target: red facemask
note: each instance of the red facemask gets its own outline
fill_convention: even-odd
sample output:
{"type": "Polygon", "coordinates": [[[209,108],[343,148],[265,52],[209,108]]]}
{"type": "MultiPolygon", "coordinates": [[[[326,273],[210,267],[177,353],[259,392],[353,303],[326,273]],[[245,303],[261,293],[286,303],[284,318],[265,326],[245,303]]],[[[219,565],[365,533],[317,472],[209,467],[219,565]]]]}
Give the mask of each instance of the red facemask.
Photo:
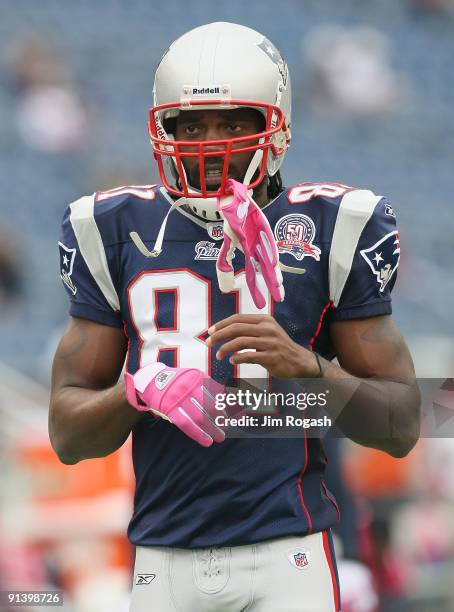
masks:
{"type": "Polygon", "coordinates": [[[170,110],[182,110],[182,103],[171,103],[155,106],[149,110],[148,128],[154,155],[164,187],[172,194],[179,197],[204,198],[222,196],[226,194],[226,184],[231,156],[238,153],[263,151],[260,162],[247,188],[253,189],[262,182],[266,172],[269,150],[276,157],[284,153],[290,141],[290,134],[285,123],[285,117],[279,106],[257,102],[234,99],[227,102],[223,100],[191,100],[185,110],[201,107],[205,110],[211,106],[221,109],[243,107],[258,109],[266,118],[264,131],[255,134],[228,139],[197,141],[178,141],[170,139],[162,125],[160,114],[170,110]],[[223,162],[222,173],[219,188],[214,191],[207,190],[205,175],[205,161],[211,157],[221,158],[223,162]],[[184,158],[197,158],[199,166],[200,190],[195,191],[188,183],[183,164],[184,158]],[[179,178],[181,189],[171,185],[165,171],[164,159],[172,159],[179,178]],[[255,144],[250,143],[255,140],[255,144]]]}

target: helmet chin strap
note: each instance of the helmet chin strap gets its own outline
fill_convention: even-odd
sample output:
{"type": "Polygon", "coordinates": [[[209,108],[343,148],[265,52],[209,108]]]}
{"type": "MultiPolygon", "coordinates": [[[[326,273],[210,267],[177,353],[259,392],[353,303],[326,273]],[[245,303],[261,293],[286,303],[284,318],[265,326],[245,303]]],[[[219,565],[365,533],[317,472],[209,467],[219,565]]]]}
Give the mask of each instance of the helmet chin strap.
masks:
{"type": "MultiPolygon", "coordinates": [[[[254,174],[258,168],[262,160],[263,154],[263,150],[260,149],[255,152],[253,156],[246,172],[243,180],[243,184],[249,184],[254,174]]],[[[264,141],[262,138],[260,144],[264,141]]],[[[252,194],[252,190],[248,190],[251,192],[252,194]]]]}
{"type": "MultiPolygon", "coordinates": [[[[202,198],[181,197],[172,203],[162,223],[153,250],[149,251],[137,232],[131,232],[130,236],[139,251],[146,257],[151,258],[158,257],[162,251],[162,246],[168,218],[171,212],[182,205],[189,205],[194,212],[204,219],[212,221],[221,220],[216,214],[217,210],[217,197],[202,198]],[[205,215],[202,214],[205,210],[205,215]]],[[[263,150],[256,150],[243,179],[243,184],[248,184],[261,163],[263,154],[263,150]]],[[[189,188],[186,171],[182,168],[186,182],[189,188]]],[[[248,193],[252,197],[253,190],[249,190],[248,193]]],[[[193,193],[198,192],[190,188],[193,193]]]]}
{"type": "Polygon", "coordinates": [[[167,221],[169,216],[172,211],[186,203],[186,198],[180,198],[173,202],[165,216],[161,226],[152,251],[149,251],[148,249],[137,232],[130,232],[130,237],[140,252],[147,258],[154,258],[159,256],[162,251],[162,246],[164,238],[167,221]]]}

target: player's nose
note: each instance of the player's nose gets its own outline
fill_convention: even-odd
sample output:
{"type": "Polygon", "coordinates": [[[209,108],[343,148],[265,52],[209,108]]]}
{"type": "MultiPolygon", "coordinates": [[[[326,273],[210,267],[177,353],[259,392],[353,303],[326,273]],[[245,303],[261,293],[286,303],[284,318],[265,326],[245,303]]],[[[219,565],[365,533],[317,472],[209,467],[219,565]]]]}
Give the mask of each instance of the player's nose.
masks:
{"type": "MultiPolygon", "coordinates": [[[[224,161],[226,148],[226,144],[209,144],[204,146],[204,153],[212,153],[206,159],[206,165],[222,165],[224,161]],[[214,156],[213,153],[218,153],[214,156]]],[[[214,133],[212,138],[206,140],[218,140],[222,137],[214,133]]]]}
{"type": "MultiPolygon", "coordinates": [[[[217,124],[213,122],[214,123],[208,123],[205,130],[205,141],[217,141],[223,138],[221,129],[217,124]]],[[[223,145],[212,144],[214,145],[207,145],[205,149],[216,150],[221,149],[223,145]]]]}

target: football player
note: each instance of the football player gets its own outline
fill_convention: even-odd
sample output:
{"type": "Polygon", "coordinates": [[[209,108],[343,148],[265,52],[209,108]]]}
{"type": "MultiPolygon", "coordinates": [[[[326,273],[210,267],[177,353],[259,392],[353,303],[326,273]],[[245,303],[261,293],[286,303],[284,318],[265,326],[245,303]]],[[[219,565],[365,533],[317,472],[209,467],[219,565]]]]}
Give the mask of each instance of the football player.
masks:
{"type": "Polygon", "coordinates": [[[135,612],[182,610],[186,612],[248,610],[252,612],[338,611],[340,598],[329,528],[339,519],[339,510],[323,479],[326,459],[319,439],[302,433],[287,439],[264,437],[226,439],[223,425],[216,416],[216,398],[229,378],[327,379],[349,400],[335,422],[347,437],[400,458],[408,453],[418,438],[418,398],[413,386],[414,370],[406,344],[391,318],[391,290],[396,279],[400,250],[395,214],[385,197],[341,184],[304,182],[284,189],[279,170],[291,138],[291,88],[287,65],[277,49],[264,35],[232,23],[213,23],[191,30],[173,43],[161,59],[155,75],[154,105],[149,114],[149,132],[163,185],[128,186],[86,196],[70,204],[64,216],[60,245],[62,278],[70,298],[70,322],[55,355],[50,412],[50,439],[62,462],[72,464],[118,450],[132,431],[136,492],[128,536],[137,549],[131,609],[135,612]],[[233,216],[228,217],[227,208],[235,201],[233,216]],[[126,359],[125,383],[119,378],[126,359]],[[273,258],[279,251],[280,269],[273,258]]]}

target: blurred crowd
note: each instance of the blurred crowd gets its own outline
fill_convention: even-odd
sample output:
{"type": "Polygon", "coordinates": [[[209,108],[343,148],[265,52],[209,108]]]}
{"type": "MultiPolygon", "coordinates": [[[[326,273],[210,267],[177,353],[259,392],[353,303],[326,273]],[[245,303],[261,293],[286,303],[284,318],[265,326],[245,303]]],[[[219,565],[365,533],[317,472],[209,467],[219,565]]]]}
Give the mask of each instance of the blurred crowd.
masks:
{"type": "MultiPolygon", "coordinates": [[[[55,341],[67,319],[66,297],[60,286],[56,242],[65,205],[85,193],[124,184],[150,183],[157,180],[146,135],[146,110],[151,104],[152,72],[169,40],[198,23],[222,19],[242,22],[266,33],[282,50],[290,64],[294,91],[294,142],[283,169],[287,184],[303,180],[331,180],[383,190],[396,204],[404,245],[394,313],[414,349],[419,376],[450,376],[454,362],[454,327],[447,303],[454,298],[454,280],[451,273],[452,233],[450,198],[454,138],[452,60],[454,53],[454,4],[452,0],[399,0],[390,4],[375,0],[368,3],[307,0],[300,4],[284,0],[279,5],[280,21],[264,8],[234,0],[227,7],[214,7],[205,0],[195,0],[191,16],[174,0],[163,4],[159,18],[144,0],[132,10],[123,3],[93,5],[84,0],[66,12],[46,0],[37,9],[30,0],[10,10],[0,24],[0,184],[3,199],[0,208],[0,453],[4,479],[0,491],[0,588],[62,588],[66,595],[65,612],[119,612],[127,609],[132,553],[124,537],[132,501],[132,477],[128,446],[107,459],[86,462],[70,468],[59,465],[47,441],[45,405],[55,341]],[[36,379],[44,386],[37,392],[36,379]]],[[[327,442],[330,459],[327,483],[341,505],[342,517],[336,535],[344,612],[451,612],[454,608],[454,443],[452,439],[423,439],[407,460],[397,460],[336,438],[327,442]]]]}
{"type": "Polygon", "coordinates": [[[36,35],[17,40],[10,52],[9,61],[9,69],[12,88],[14,92],[17,133],[27,146],[43,153],[62,153],[87,148],[89,144],[89,120],[76,85],[72,80],[68,68],[61,59],[57,49],[50,41],[36,35]]]}

